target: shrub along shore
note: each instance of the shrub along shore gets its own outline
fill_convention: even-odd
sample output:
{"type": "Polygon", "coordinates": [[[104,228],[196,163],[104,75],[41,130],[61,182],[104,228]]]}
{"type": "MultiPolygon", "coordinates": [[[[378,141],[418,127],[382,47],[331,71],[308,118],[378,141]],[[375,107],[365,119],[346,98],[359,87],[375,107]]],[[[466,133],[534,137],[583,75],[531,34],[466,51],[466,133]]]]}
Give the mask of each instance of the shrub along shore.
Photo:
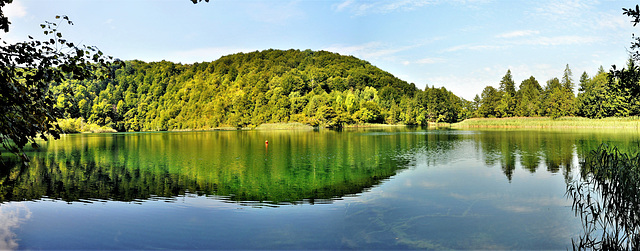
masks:
{"type": "Polygon", "coordinates": [[[593,119],[578,117],[561,117],[555,119],[547,117],[521,117],[499,118],[476,118],[468,119],[458,123],[451,124],[451,128],[478,128],[485,127],[490,128],[494,127],[503,128],[613,128],[640,128],[640,117],[636,116],[631,117],[613,117],[598,119],[593,119]]]}
{"type": "Polygon", "coordinates": [[[60,128],[64,134],[77,133],[113,133],[117,131],[110,127],[106,126],[100,126],[94,123],[89,123],[85,121],[81,118],[69,118],[65,119],[58,119],[57,124],[60,128]]]}

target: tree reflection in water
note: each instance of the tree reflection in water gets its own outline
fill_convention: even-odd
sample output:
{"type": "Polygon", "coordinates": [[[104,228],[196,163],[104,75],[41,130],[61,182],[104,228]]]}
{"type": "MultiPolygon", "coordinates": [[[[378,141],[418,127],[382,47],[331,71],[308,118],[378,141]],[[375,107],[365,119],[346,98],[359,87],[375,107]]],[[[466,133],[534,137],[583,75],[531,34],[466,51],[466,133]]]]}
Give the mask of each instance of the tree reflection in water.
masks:
{"type": "Polygon", "coordinates": [[[567,184],[567,196],[573,199],[572,208],[581,219],[584,233],[576,240],[572,240],[574,250],[592,249],[601,250],[637,250],[640,246],[640,153],[635,156],[620,152],[617,148],[611,148],[602,144],[598,149],[591,152],[585,159],[581,166],[581,179],[567,184]]]}
{"type": "Polygon", "coordinates": [[[551,130],[540,133],[540,130],[487,130],[480,134],[475,134],[475,139],[482,152],[487,166],[492,166],[499,164],[508,181],[511,182],[518,162],[522,168],[531,173],[535,173],[540,167],[546,167],[547,172],[554,173],[562,172],[565,180],[569,180],[571,169],[573,165],[574,149],[577,149],[577,154],[580,155],[585,135],[578,133],[566,133],[565,131],[551,130]]]}
{"type": "Polygon", "coordinates": [[[11,158],[6,159],[0,171],[0,202],[35,200],[45,197],[69,202],[100,200],[129,201],[169,198],[191,194],[214,196],[228,202],[268,206],[281,204],[316,203],[326,203],[345,196],[360,193],[379,184],[410,165],[415,156],[405,152],[417,149],[424,136],[416,134],[387,134],[376,136],[360,136],[356,134],[324,133],[321,138],[317,133],[263,133],[241,132],[219,133],[204,133],[145,134],[119,135],[73,136],[49,146],[46,151],[32,152],[32,162],[25,168],[11,158]],[[268,137],[274,143],[266,154],[262,141],[268,137]]]}

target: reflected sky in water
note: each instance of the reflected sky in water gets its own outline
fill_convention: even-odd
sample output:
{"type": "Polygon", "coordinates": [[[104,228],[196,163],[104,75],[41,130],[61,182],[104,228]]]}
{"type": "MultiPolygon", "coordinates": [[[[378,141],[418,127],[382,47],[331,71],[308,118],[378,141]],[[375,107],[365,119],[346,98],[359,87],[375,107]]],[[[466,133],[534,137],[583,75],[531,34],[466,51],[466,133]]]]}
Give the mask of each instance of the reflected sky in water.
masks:
{"type": "Polygon", "coordinates": [[[493,130],[471,131],[403,129],[394,128],[369,130],[273,132],[206,132],[80,135],[65,136],[62,140],[47,143],[44,151],[32,153],[33,165],[24,170],[14,166],[1,173],[0,238],[4,249],[343,249],[565,249],[580,232],[580,221],[574,217],[569,201],[564,197],[566,182],[573,177],[581,156],[604,141],[632,152],[640,137],[636,131],[614,133],[583,130],[493,130]]]}

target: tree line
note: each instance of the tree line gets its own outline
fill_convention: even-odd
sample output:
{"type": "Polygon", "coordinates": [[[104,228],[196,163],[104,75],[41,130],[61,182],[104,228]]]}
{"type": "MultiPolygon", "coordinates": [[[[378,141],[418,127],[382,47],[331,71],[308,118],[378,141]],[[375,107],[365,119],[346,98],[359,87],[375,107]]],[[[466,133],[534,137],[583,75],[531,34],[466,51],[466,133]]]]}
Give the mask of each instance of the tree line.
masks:
{"type": "Polygon", "coordinates": [[[491,118],[545,116],[555,118],[566,116],[578,116],[592,118],[635,116],[640,114],[640,70],[633,60],[629,60],[626,68],[605,72],[601,66],[593,77],[584,72],[577,83],[573,79],[572,71],[567,65],[561,78],[548,79],[543,87],[533,75],[522,81],[517,89],[510,70],[502,77],[498,88],[489,85],[471,101],[460,98],[445,88],[427,87],[422,91],[412,83],[405,82],[363,60],[324,51],[269,50],[229,55],[212,62],[181,64],[164,61],[148,63],[136,60],[112,65],[110,69],[113,78],[72,80],[52,84],[51,89],[56,99],[55,107],[64,113],[64,118],[79,118],[89,123],[113,128],[119,131],[150,131],[202,129],[225,127],[254,127],[265,123],[298,122],[315,126],[340,127],[351,124],[374,123],[417,125],[442,122],[453,123],[472,117],[491,118]]]}
{"type": "Polygon", "coordinates": [[[443,87],[430,87],[420,90],[414,84],[403,81],[363,60],[324,51],[269,50],[229,55],[212,62],[181,64],[164,61],[149,63],[135,60],[113,65],[110,69],[114,77],[105,79],[68,80],[52,84],[51,89],[56,99],[56,107],[63,112],[65,118],[81,118],[90,123],[111,127],[119,131],[146,131],[196,129],[207,129],[219,127],[253,127],[264,123],[299,122],[316,126],[339,127],[350,124],[371,123],[426,125],[431,122],[456,122],[472,116],[470,103],[443,87]]]}
{"type": "Polygon", "coordinates": [[[578,116],[592,118],[635,116],[640,115],[640,70],[633,60],[629,60],[626,68],[605,72],[602,66],[592,78],[584,71],[576,84],[568,64],[561,78],[548,79],[543,87],[533,75],[522,81],[517,89],[510,70],[502,77],[498,88],[489,85],[471,101],[460,98],[445,88],[428,87],[421,91],[414,84],[403,81],[363,60],[326,51],[272,50],[227,55],[215,61],[191,64],[181,64],[164,61],[150,63],[134,60],[111,66],[112,78],[101,79],[69,80],[53,84],[51,88],[56,99],[56,108],[63,112],[65,118],[80,118],[89,123],[113,128],[119,131],[151,131],[201,129],[224,127],[254,127],[265,123],[298,122],[315,126],[336,127],[353,124],[372,123],[423,125],[442,122],[453,123],[472,117],[489,118],[520,117],[549,117],[578,116]]]}
{"type": "Polygon", "coordinates": [[[474,117],[496,118],[511,117],[530,117],[545,116],[555,118],[566,116],[578,116],[590,118],[619,117],[634,116],[640,115],[640,68],[635,64],[634,60],[630,59],[625,69],[617,70],[614,65],[610,72],[605,72],[601,65],[596,75],[591,77],[584,71],[580,77],[576,96],[575,90],[576,84],[572,77],[572,72],[568,64],[561,79],[555,78],[549,79],[543,87],[533,76],[522,81],[517,90],[509,69],[500,82],[498,89],[488,86],[484,88],[481,95],[476,95],[472,103],[474,117]]]}

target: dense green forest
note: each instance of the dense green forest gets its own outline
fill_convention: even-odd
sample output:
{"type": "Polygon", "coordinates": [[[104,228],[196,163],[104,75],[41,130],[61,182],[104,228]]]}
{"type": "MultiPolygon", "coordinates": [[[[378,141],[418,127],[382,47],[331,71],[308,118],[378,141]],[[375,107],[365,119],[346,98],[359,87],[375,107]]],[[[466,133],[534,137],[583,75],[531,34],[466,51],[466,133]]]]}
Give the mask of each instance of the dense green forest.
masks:
{"type": "Polygon", "coordinates": [[[338,127],[351,124],[374,123],[421,125],[443,122],[453,123],[472,117],[502,118],[507,117],[546,117],[578,116],[592,118],[635,116],[640,115],[640,71],[633,60],[629,60],[627,67],[621,70],[607,72],[601,67],[595,76],[590,77],[585,71],[576,84],[568,64],[561,79],[552,78],[543,86],[533,76],[522,81],[518,89],[509,69],[497,87],[488,86],[471,101],[464,100],[445,88],[428,87],[422,90],[362,60],[325,51],[271,50],[227,55],[215,61],[191,64],[178,64],[166,61],[156,62],[129,61],[111,66],[113,78],[85,80],[70,80],[51,86],[57,101],[56,106],[64,112],[64,117],[76,120],[67,120],[64,128],[78,131],[82,121],[123,131],[144,131],[255,127],[265,123],[298,122],[315,126],[338,127]]]}
{"type": "Polygon", "coordinates": [[[554,118],[565,116],[577,116],[591,118],[618,117],[636,116],[640,115],[640,70],[631,58],[626,67],[621,70],[614,69],[607,73],[601,66],[595,76],[591,77],[584,71],[581,76],[578,85],[577,96],[575,92],[576,84],[573,79],[571,70],[567,64],[561,79],[553,78],[547,81],[543,88],[533,76],[522,81],[517,90],[510,71],[507,72],[500,82],[498,90],[491,86],[485,87],[480,97],[477,94],[473,101],[473,107],[477,107],[472,116],[477,117],[501,118],[506,117],[529,117],[546,116],[554,118]]]}
{"type": "Polygon", "coordinates": [[[85,121],[114,128],[119,131],[141,131],[203,129],[222,127],[253,127],[264,123],[287,122],[299,122],[316,126],[339,127],[347,124],[374,123],[426,125],[430,122],[456,122],[471,116],[470,103],[458,97],[443,87],[439,88],[431,87],[421,91],[414,85],[401,80],[365,61],[356,58],[323,51],[271,50],[225,56],[213,62],[189,64],[178,64],[166,61],[149,63],[138,61],[130,61],[112,66],[113,78],[100,80],[66,81],[51,87],[57,98],[57,107],[63,111],[66,118],[81,118],[85,121]]]}

